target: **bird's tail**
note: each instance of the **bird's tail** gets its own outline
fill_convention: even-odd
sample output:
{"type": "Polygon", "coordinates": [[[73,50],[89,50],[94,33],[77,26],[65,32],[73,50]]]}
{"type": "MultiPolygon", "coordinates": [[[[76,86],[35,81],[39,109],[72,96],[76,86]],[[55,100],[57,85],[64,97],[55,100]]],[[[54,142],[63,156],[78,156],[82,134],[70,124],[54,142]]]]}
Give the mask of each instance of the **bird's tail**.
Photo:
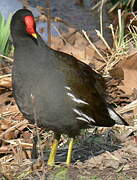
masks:
{"type": "Polygon", "coordinates": [[[129,126],[129,125],[119,114],[115,112],[112,108],[108,107],[108,111],[111,118],[112,119],[114,120],[116,124],[124,125],[129,126]]]}

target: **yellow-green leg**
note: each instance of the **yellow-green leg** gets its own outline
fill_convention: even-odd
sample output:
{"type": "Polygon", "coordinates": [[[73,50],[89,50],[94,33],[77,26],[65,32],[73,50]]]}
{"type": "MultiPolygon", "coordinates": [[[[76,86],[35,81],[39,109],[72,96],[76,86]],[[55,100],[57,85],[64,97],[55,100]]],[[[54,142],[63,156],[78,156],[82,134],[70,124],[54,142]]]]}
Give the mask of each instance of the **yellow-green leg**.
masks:
{"type": "Polygon", "coordinates": [[[50,166],[54,166],[55,162],[56,154],[59,141],[60,137],[60,136],[55,135],[54,141],[53,142],[52,147],[48,161],[48,163],[46,163],[50,166]]]}
{"type": "Polygon", "coordinates": [[[72,156],[72,152],[73,148],[74,138],[71,138],[69,144],[68,152],[67,156],[66,165],[69,166],[70,166],[72,156]]]}

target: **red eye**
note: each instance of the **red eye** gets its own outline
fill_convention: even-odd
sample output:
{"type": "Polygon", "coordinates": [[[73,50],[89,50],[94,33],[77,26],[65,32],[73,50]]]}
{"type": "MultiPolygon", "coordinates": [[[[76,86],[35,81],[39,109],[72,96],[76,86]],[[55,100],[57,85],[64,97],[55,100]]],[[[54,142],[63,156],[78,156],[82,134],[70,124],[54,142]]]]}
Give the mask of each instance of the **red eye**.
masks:
{"type": "Polygon", "coordinates": [[[28,32],[31,36],[33,33],[37,33],[35,31],[35,22],[33,17],[31,16],[25,16],[24,20],[25,22],[27,34],[28,32]]]}

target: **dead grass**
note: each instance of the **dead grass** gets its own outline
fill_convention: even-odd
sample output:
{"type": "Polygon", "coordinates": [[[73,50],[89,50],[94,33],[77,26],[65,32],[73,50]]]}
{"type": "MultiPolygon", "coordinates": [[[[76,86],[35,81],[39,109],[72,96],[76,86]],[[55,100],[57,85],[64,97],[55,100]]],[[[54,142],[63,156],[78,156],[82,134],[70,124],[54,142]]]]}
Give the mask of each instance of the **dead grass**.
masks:
{"type": "MultiPolygon", "coordinates": [[[[48,167],[46,164],[48,157],[53,137],[52,133],[48,133],[37,129],[41,140],[42,149],[44,153],[44,162],[41,156],[36,160],[32,160],[30,155],[32,147],[32,133],[34,126],[29,124],[22,116],[19,112],[17,108],[14,107],[14,112],[10,111],[1,115],[0,130],[0,141],[1,145],[0,150],[0,165],[1,167],[0,174],[3,178],[11,180],[18,179],[44,179],[45,177],[50,180],[55,179],[61,180],[72,179],[84,179],[103,179],[100,177],[105,176],[105,172],[110,168],[111,168],[110,174],[116,173],[116,177],[122,177],[121,173],[128,177],[125,172],[130,169],[137,165],[133,160],[137,156],[136,145],[134,138],[128,138],[129,134],[133,133],[133,127],[127,127],[115,126],[110,136],[107,136],[108,128],[99,128],[96,134],[92,134],[93,130],[92,129],[82,132],[80,136],[77,138],[73,153],[73,159],[72,157],[73,164],[69,169],[65,167],[64,163],[66,158],[67,152],[67,140],[65,136],[62,137],[61,141],[57,155],[57,165],[53,169],[48,167]]],[[[38,144],[37,148],[41,151],[38,144]]]]}

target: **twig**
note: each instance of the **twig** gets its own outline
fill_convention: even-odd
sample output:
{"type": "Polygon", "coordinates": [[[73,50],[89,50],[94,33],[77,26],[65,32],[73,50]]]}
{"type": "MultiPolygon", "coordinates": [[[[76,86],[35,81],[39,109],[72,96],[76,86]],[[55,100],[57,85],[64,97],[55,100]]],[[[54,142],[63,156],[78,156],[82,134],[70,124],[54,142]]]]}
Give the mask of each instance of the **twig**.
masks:
{"type": "Polygon", "coordinates": [[[131,3],[131,7],[133,10],[133,6],[135,5],[135,0],[132,0],[131,3]]]}
{"type": "Polygon", "coordinates": [[[0,79],[2,79],[6,77],[11,77],[11,74],[5,74],[7,75],[2,75],[1,74],[0,79]]]}
{"type": "Polygon", "coordinates": [[[48,45],[51,46],[51,13],[50,0],[47,1],[47,5],[48,9],[47,7],[48,14],[47,19],[47,25],[48,39],[48,45]]]}
{"type": "Polygon", "coordinates": [[[15,60],[11,58],[3,55],[1,54],[0,53],[0,57],[2,57],[12,62],[15,60]]]}
{"type": "MultiPolygon", "coordinates": [[[[102,2],[100,0],[96,5],[91,8],[91,10],[93,10],[97,8],[101,5],[102,2]]],[[[104,0],[104,5],[107,1],[109,0],[104,0]]]]}
{"type": "Polygon", "coordinates": [[[82,32],[85,37],[89,43],[97,53],[104,61],[105,62],[107,63],[106,59],[103,57],[94,44],[92,43],[84,30],[82,30],[82,32]]]}
{"type": "Polygon", "coordinates": [[[37,133],[33,136],[35,136],[36,134],[38,143],[40,149],[41,157],[41,158],[44,162],[44,156],[43,152],[40,138],[38,130],[37,114],[36,109],[36,100],[34,95],[32,93],[31,96],[33,108],[33,115],[34,113],[35,126],[34,133],[37,133]]]}
{"type": "Polygon", "coordinates": [[[109,155],[115,160],[119,161],[119,159],[113,155],[108,151],[105,152],[109,155]]]}
{"type": "Polygon", "coordinates": [[[119,109],[118,113],[124,113],[132,110],[136,108],[137,106],[137,100],[134,101],[129,104],[125,106],[120,110],[119,109]]]}
{"type": "Polygon", "coordinates": [[[103,42],[110,52],[111,54],[112,52],[112,51],[110,47],[102,35],[98,30],[95,30],[97,34],[97,35],[103,42]]]}
{"type": "Polygon", "coordinates": [[[116,3],[115,4],[108,12],[110,13],[115,10],[120,3],[119,1],[116,3]]]}
{"type": "Polygon", "coordinates": [[[67,44],[69,43],[66,41],[66,40],[61,34],[57,28],[54,24],[51,24],[58,34],[61,39],[67,44]]]}
{"type": "Polygon", "coordinates": [[[101,36],[103,36],[103,10],[104,0],[101,0],[100,13],[100,28],[101,36]]]}
{"type": "Polygon", "coordinates": [[[28,122],[29,121],[25,120],[23,121],[22,121],[11,127],[5,131],[0,135],[0,138],[3,138],[4,135],[14,130],[19,128],[20,126],[25,125],[27,126],[28,122]]]}
{"type": "Polygon", "coordinates": [[[116,49],[119,48],[117,46],[116,37],[114,32],[114,28],[112,24],[111,23],[109,27],[111,30],[112,36],[114,44],[116,49]]]}

